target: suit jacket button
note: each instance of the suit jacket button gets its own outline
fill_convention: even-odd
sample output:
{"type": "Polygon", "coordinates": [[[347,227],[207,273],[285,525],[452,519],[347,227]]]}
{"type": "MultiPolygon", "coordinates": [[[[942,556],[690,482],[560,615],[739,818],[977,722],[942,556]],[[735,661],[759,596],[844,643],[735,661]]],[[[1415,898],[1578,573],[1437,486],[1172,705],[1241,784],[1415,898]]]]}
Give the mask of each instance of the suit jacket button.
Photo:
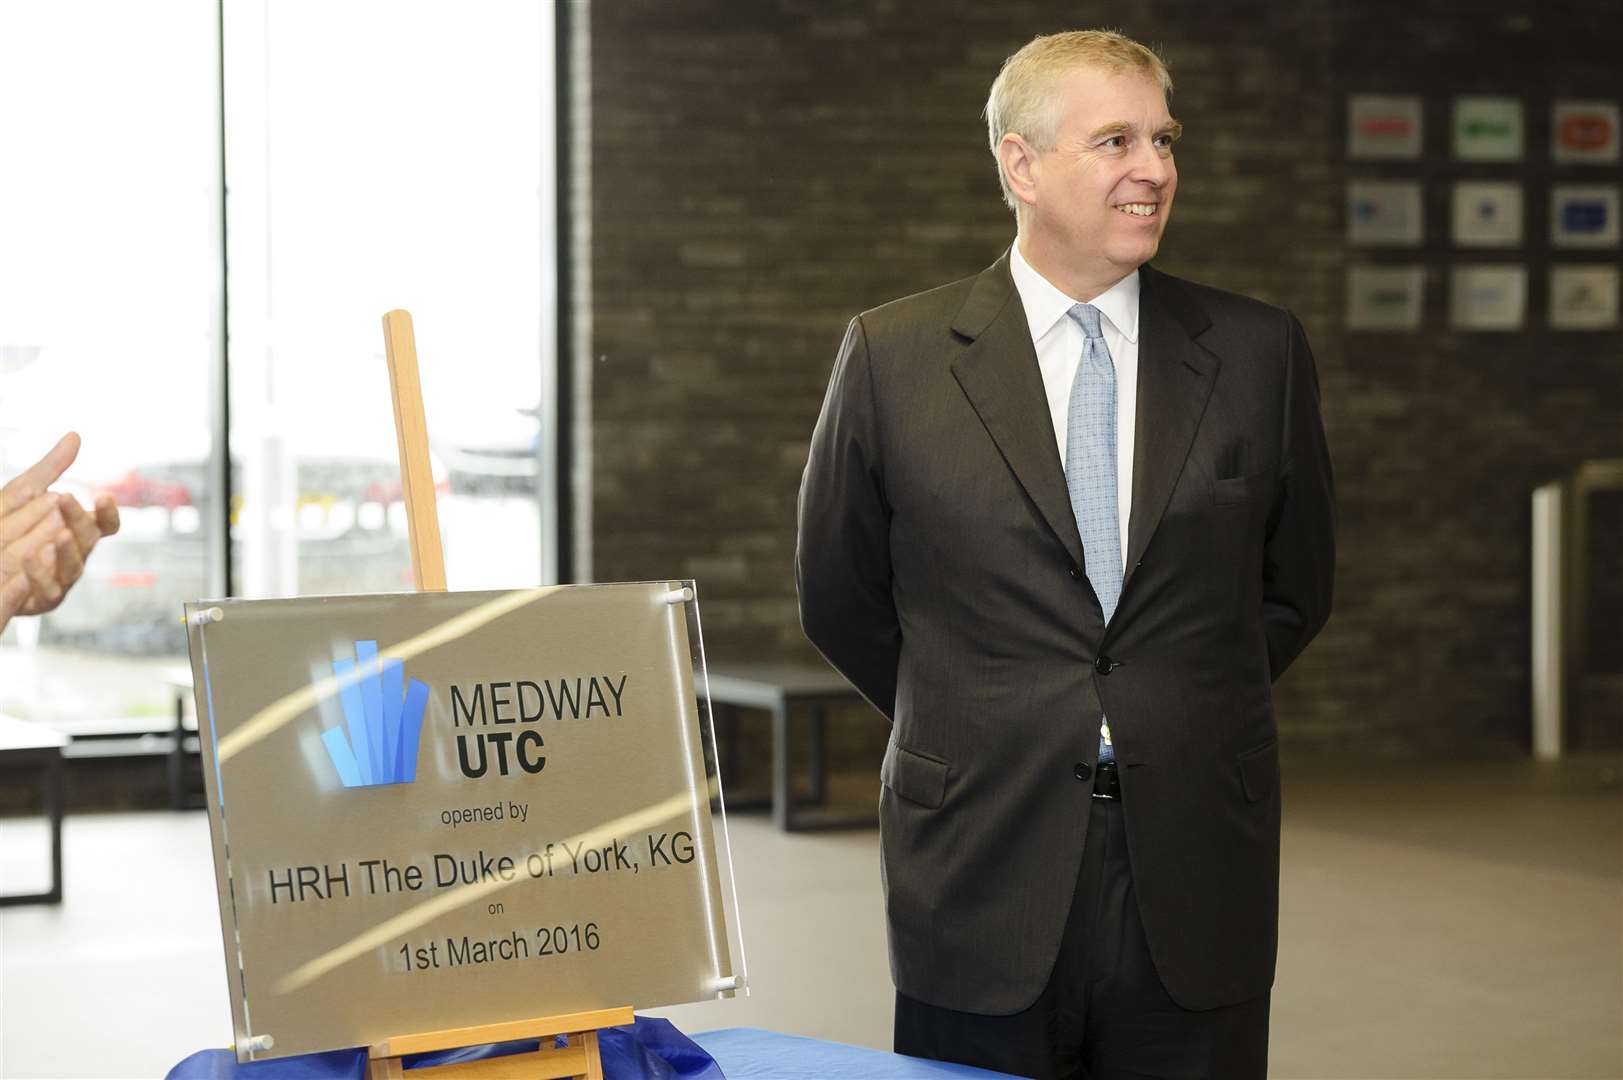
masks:
{"type": "Polygon", "coordinates": [[[1075,580],[1082,580],[1085,575],[1083,569],[1074,565],[1069,568],[1069,575],[1075,580]]]}
{"type": "Polygon", "coordinates": [[[1090,778],[1091,772],[1090,766],[1085,762],[1077,762],[1074,766],[1074,774],[1077,779],[1081,781],[1086,781],[1090,778]]]}
{"type": "Polygon", "coordinates": [[[1101,655],[1096,658],[1094,665],[1096,672],[1103,677],[1109,675],[1115,666],[1108,656],[1101,655]]]}

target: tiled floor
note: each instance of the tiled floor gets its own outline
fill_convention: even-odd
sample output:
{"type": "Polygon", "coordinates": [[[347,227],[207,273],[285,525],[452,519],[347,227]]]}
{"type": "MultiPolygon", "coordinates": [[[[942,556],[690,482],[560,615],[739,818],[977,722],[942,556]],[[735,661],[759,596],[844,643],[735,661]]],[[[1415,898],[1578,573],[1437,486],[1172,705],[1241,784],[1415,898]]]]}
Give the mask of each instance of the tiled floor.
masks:
{"type": "MultiPolygon", "coordinates": [[[[1549,768],[1503,763],[1403,769],[1302,765],[1288,767],[1280,965],[1273,1006],[1272,1075],[1283,1078],[1623,1078],[1623,790],[1616,758],[1549,768]]],[[[0,1077],[153,1077],[193,1050],[230,1041],[230,1025],[205,816],[200,813],[71,817],[68,823],[66,901],[59,907],[0,908],[0,1077]]],[[[748,999],[665,1010],[685,1030],[755,1026],[881,1047],[888,1045],[892,1000],[886,965],[875,832],[781,836],[760,816],[734,815],[733,834],[753,993],[748,999]]],[[[44,830],[30,822],[0,821],[0,887],[14,890],[39,877],[44,830]]]]}

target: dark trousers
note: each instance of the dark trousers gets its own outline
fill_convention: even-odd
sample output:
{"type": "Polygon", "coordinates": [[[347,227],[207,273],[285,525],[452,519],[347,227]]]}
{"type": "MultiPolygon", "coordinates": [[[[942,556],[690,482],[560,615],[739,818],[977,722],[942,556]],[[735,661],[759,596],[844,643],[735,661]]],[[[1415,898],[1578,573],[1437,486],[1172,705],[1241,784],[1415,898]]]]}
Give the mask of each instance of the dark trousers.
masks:
{"type": "Polygon", "coordinates": [[[1025,1077],[1088,1080],[1262,1080],[1266,1077],[1269,995],[1223,1008],[1199,1012],[1180,1008],[1166,993],[1155,970],[1137,910],[1120,801],[1094,799],[1084,857],[1054,972],[1037,1001],[1025,1011],[1004,1017],[951,1011],[897,995],[894,1050],[901,1054],[962,1063],[1025,1077]]]}

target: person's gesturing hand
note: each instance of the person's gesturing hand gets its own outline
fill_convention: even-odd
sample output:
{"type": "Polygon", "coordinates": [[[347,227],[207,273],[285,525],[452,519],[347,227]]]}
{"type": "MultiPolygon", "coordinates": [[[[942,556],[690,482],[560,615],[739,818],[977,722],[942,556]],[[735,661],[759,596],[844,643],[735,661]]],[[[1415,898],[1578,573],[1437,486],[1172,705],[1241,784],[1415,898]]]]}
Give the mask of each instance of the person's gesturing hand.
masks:
{"type": "Polygon", "coordinates": [[[100,538],[118,532],[119,517],[115,501],[106,495],[98,499],[93,511],[87,511],[72,497],[47,491],[75,460],[80,446],[79,435],[69,432],[41,460],[0,489],[0,629],[13,614],[38,614],[55,609],[75,582],[83,575],[85,561],[100,538]]]}

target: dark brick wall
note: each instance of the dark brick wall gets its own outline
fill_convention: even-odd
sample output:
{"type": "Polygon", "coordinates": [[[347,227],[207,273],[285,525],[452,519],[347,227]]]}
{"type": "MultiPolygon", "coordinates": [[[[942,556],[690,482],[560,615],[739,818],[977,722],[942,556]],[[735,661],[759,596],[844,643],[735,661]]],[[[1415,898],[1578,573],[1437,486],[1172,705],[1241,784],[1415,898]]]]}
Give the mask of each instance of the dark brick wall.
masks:
{"type": "MultiPolygon", "coordinates": [[[[1339,484],[1342,551],[1335,618],[1279,688],[1280,723],[1293,750],[1465,756],[1513,753],[1528,742],[1529,490],[1587,458],[1623,456],[1623,362],[1618,336],[1543,331],[1548,183],[1547,112],[1551,95],[1619,96],[1615,58],[1623,52],[1623,23],[1606,4],[1371,3],[1213,4],[1169,0],[1105,4],[957,1],[845,4],[808,0],[600,0],[590,6],[590,524],[591,574],[597,581],[693,575],[699,582],[711,661],[804,658],[792,578],[795,497],[808,439],[844,323],[859,309],[979,271],[1012,240],[978,112],[1002,58],[1037,32],[1109,23],[1162,48],[1178,84],[1172,111],[1184,121],[1178,203],[1159,266],[1293,308],[1315,344],[1339,484]],[[1343,189],[1348,176],[1413,176],[1427,181],[1427,242],[1421,250],[1374,261],[1421,261],[1429,268],[1426,325],[1420,334],[1347,333],[1342,309],[1345,266],[1359,256],[1344,244],[1343,189]],[[1447,266],[1464,259],[1448,245],[1447,180],[1477,176],[1523,179],[1529,206],[1530,330],[1510,335],[1447,330],[1447,266]],[[1379,167],[1344,160],[1346,93],[1420,92],[1428,131],[1425,163],[1379,167]],[[1529,162],[1495,169],[1448,162],[1450,96],[1461,91],[1515,94],[1527,104],[1529,162]]],[[[1597,626],[1620,625],[1616,608],[1597,612],[1597,626]]]]}

